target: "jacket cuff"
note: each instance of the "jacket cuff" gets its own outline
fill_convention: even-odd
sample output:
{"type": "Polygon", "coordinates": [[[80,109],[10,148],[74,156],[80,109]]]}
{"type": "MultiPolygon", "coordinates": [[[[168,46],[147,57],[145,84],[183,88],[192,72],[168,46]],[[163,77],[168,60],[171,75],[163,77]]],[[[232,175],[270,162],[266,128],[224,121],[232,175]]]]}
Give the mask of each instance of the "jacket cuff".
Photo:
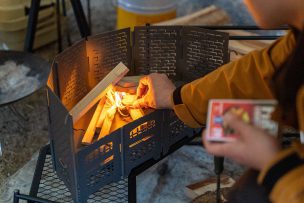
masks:
{"type": "Polygon", "coordinates": [[[299,149],[298,150],[299,145],[295,145],[295,146],[287,150],[285,150],[278,154],[276,158],[267,166],[260,172],[258,179],[258,183],[263,185],[267,190],[269,192],[271,192],[279,180],[284,176],[285,176],[297,168],[304,165],[304,160],[302,156],[298,153],[299,149]]]}
{"type": "Polygon", "coordinates": [[[203,126],[193,117],[191,112],[188,108],[183,102],[181,92],[183,86],[179,86],[181,87],[176,88],[171,98],[174,105],[173,104],[173,109],[175,113],[179,118],[181,120],[187,125],[191,127],[192,128],[199,128],[203,126]]]}

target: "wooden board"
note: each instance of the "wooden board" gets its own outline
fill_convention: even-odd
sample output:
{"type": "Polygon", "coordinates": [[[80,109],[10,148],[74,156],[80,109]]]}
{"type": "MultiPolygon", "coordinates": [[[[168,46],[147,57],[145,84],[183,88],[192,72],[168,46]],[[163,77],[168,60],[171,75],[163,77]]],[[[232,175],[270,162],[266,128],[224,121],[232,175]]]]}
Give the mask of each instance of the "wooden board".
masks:
{"type": "MultiPolygon", "coordinates": [[[[212,178],[208,179],[194,183],[195,184],[187,185],[185,188],[185,192],[188,197],[192,199],[205,194],[208,192],[212,192],[216,191],[216,178],[212,178]]],[[[221,178],[221,188],[225,188],[232,187],[232,186],[235,182],[235,180],[228,176],[223,175],[221,178]]]]}
{"type": "Polygon", "coordinates": [[[133,120],[136,120],[144,116],[145,115],[143,110],[141,109],[129,109],[129,111],[130,115],[133,120]]]}
{"type": "Polygon", "coordinates": [[[124,64],[120,62],[111,72],[104,77],[104,79],[99,82],[89,93],[72,108],[69,113],[70,113],[73,118],[73,123],[75,123],[91,108],[105,95],[107,91],[121,79],[129,70],[124,64]]]}
{"type": "Polygon", "coordinates": [[[155,25],[221,25],[226,24],[230,22],[230,18],[228,14],[222,9],[220,9],[213,5],[210,6],[202,9],[189,15],[188,15],[170,20],[154,24],[155,25]]]}
{"type": "MultiPolygon", "coordinates": [[[[260,50],[267,47],[272,43],[275,41],[273,40],[230,40],[229,43],[230,56],[230,60],[232,61],[236,60],[245,55],[255,50],[260,50]]],[[[251,32],[240,30],[218,30],[220,31],[229,33],[230,36],[258,36],[258,34],[251,32]]]]}

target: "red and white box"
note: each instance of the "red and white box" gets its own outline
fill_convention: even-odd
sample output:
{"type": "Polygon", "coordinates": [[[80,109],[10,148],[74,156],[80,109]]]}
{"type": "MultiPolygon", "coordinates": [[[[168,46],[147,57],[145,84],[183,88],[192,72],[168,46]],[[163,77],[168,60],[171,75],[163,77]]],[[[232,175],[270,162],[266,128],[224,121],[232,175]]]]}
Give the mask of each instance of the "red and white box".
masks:
{"type": "Polygon", "coordinates": [[[223,122],[223,116],[226,112],[230,112],[234,113],[238,116],[245,122],[263,129],[269,133],[273,135],[277,135],[278,129],[278,125],[275,121],[271,120],[271,115],[275,108],[278,103],[274,100],[248,100],[226,99],[213,99],[209,101],[207,122],[206,133],[206,140],[210,141],[227,142],[235,140],[238,135],[234,132],[235,131],[223,122]]]}

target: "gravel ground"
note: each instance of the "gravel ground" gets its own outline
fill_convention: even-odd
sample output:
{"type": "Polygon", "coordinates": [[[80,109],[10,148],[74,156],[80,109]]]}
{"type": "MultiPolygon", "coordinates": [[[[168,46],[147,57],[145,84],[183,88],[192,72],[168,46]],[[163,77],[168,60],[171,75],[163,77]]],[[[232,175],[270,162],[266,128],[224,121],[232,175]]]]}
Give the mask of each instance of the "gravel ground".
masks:
{"type": "Polygon", "coordinates": [[[46,97],[44,89],[39,91],[26,98],[7,106],[0,107],[0,138],[2,155],[0,159],[0,195],[2,192],[2,184],[5,183],[5,179],[13,174],[21,167],[30,160],[32,156],[39,148],[47,143],[48,139],[46,97]]]}

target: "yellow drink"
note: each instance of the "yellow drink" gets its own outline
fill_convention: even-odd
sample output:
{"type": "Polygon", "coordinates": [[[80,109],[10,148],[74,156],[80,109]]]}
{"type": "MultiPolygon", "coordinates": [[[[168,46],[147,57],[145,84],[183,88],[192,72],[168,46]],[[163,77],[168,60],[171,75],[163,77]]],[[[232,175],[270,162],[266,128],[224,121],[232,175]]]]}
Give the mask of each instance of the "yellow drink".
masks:
{"type": "MultiPolygon", "coordinates": [[[[168,7],[162,5],[163,1],[158,1],[161,3],[159,3],[155,0],[150,1],[150,2],[146,0],[147,4],[146,2],[142,7],[139,2],[133,1],[125,1],[130,4],[122,4],[125,2],[121,0],[121,5],[118,5],[117,10],[117,29],[125,28],[129,27],[134,28],[134,26],[140,26],[149,23],[151,24],[163,21],[172,19],[176,17],[176,8],[172,2],[168,1],[171,5],[167,6],[168,7]],[[141,6],[139,10],[138,8],[140,7],[135,7],[137,6],[141,6]],[[131,5],[130,8],[126,7],[130,5],[131,5]],[[133,4],[132,6],[130,2],[134,3],[133,4]],[[158,6],[155,6],[157,2],[158,6]]],[[[141,1],[144,2],[146,1],[141,1]]]]}

